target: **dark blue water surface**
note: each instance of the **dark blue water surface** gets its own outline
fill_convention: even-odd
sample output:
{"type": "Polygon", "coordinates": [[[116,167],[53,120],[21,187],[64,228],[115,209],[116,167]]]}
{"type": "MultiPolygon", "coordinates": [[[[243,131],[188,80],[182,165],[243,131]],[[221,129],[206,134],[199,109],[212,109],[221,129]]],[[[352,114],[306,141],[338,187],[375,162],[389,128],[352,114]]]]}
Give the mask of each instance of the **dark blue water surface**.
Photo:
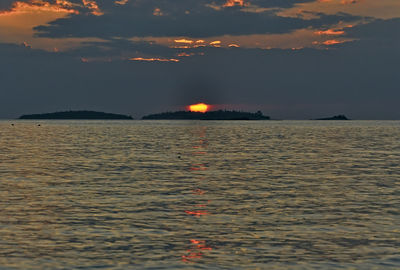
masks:
{"type": "Polygon", "coordinates": [[[400,121],[127,121],[0,121],[0,269],[211,269],[396,269],[400,268],[400,121]]]}

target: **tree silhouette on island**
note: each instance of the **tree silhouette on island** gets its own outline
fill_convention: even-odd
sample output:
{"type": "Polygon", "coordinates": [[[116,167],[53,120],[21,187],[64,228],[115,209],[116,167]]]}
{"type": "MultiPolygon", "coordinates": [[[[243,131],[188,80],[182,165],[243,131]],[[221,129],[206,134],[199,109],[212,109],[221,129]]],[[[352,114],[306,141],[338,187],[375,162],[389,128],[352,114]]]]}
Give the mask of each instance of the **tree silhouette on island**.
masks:
{"type": "Polygon", "coordinates": [[[221,110],[215,111],[197,112],[189,111],[185,111],[167,112],[148,115],[141,118],[144,120],[270,120],[270,116],[264,116],[261,111],[257,111],[256,113],[246,112],[233,111],[221,110]]]}
{"type": "Polygon", "coordinates": [[[130,116],[118,114],[99,112],[82,110],[84,111],[69,111],[49,113],[39,114],[35,114],[23,115],[18,118],[20,119],[51,120],[108,120],[130,120],[134,119],[130,116]]]}
{"type": "Polygon", "coordinates": [[[320,118],[314,120],[350,120],[344,115],[336,115],[332,117],[320,118]]]}
{"type": "MultiPolygon", "coordinates": [[[[265,116],[260,110],[254,113],[237,111],[218,110],[216,111],[197,112],[191,111],[183,111],[167,112],[155,114],[152,114],[142,117],[143,120],[270,120],[270,116],[265,116]]],[[[133,120],[131,116],[119,114],[100,112],[83,110],[81,111],[67,111],[50,113],[36,114],[29,114],[20,116],[19,119],[32,120],[133,120]]],[[[332,117],[313,119],[314,120],[350,120],[344,115],[336,115],[332,117]]]]}

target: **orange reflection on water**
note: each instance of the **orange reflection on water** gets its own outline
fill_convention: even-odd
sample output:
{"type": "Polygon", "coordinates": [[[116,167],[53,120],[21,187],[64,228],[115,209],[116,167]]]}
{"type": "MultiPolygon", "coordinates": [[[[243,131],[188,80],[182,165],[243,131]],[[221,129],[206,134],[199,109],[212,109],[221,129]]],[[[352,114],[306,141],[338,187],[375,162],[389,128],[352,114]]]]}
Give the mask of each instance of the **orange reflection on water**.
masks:
{"type": "Polygon", "coordinates": [[[192,166],[190,168],[191,171],[204,171],[208,169],[206,165],[204,164],[192,164],[192,166]]]}
{"type": "Polygon", "coordinates": [[[197,195],[202,195],[206,192],[205,191],[200,189],[197,189],[193,190],[193,193],[197,195]]]}
{"type": "MultiPolygon", "coordinates": [[[[206,240],[193,239],[189,239],[191,246],[181,258],[182,262],[189,263],[194,263],[198,262],[202,259],[205,252],[213,250],[210,246],[206,244],[206,240]]],[[[212,215],[208,211],[206,207],[210,201],[203,197],[206,191],[198,187],[192,190],[192,194],[196,196],[201,196],[197,202],[197,203],[191,205],[190,210],[183,211],[188,215],[200,218],[203,216],[212,215]]],[[[192,155],[201,154],[205,155],[208,152],[204,151],[195,151],[198,150],[206,150],[208,146],[208,141],[206,138],[206,129],[205,127],[195,130],[194,135],[196,139],[196,144],[191,146],[193,150],[192,155]]],[[[190,171],[203,171],[208,170],[208,165],[206,161],[202,159],[204,157],[198,157],[195,161],[191,163],[190,167],[190,171]]],[[[205,180],[205,177],[198,174],[192,173],[193,177],[196,181],[196,183],[205,180]]]]}
{"type": "Polygon", "coordinates": [[[204,155],[207,153],[203,151],[196,151],[198,152],[193,152],[193,155],[204,155]]]}
{"type": "Polygon", "coordinates": [[[200,252],[191,252],[191,250],[188,250],[189,254],[190,255],[182,255],[182,261],[187,262],[194,262],[190,260],[194,259],[198,259],[202,258],[203,254],[200,252]]]}
{"type": "Polygon", "coordinates": [[[187,250],[188,254],[189,255],[182,255],[182,261],[185,262],[190,262],[194,263],[195,261],[195,259],[200,259],[202,258],[204,254],[203,252],[212,250],[212,248],[211,247],[206,245],[206,241],[204,240],[190,239],[191,245],[192,243],[192,248],[187,250]]]}
{"type": "Polygon", "coordinates": [[[189,215],[197,216],[197,217],[205,215],[209,215],[211,214],[207,212],[209,211],[203,210],[195,210],[193,211],[185,210],[185,213],[189,215]]]}
{"type": "MultiPolygon", "coordinates": [[[[195,210],[189,211],[191,210],[186,210],[185,213],[189,215],[197,216],[197,217],[205,215],[209,215],[210,213],[206,210],[195,210]]],[[[193,194],[202,196],[203,195],[207,192],[199,188],[198,188],[194,190],[193,189],[193,194]]],[[[197,204],[196,207],[203,208],[207,206],[207,204],[197,204]]]]}
{"type": "Polygon", "coordinates": [[[205,139],[200,139],[199,142],[201,144],[206,144],[209,142],[205,139]]]}

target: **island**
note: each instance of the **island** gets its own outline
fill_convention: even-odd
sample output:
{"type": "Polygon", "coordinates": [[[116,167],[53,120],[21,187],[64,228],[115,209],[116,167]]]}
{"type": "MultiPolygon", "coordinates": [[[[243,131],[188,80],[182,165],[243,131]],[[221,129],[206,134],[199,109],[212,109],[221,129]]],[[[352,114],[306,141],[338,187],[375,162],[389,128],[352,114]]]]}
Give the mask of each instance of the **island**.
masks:
{"type": "Polygon", "coordinates": [[[134,119],[130,116],[118,114],[109,113],[83,110],[84,111],[67,111],[50,113],[36,114],[23,115],[18,118],[20,119],[51,120],[130,120],[134,119]]]}
{"type": "Polygon", "coordinates": [[[270,120],[270,116],[264,116],[261,111],[257,111],[256,113],[235,111],[218,110],[216,111],[198,112],[186,111],[166,112],[157,114],[153,114],[142,117],[143,120],[270,120]]]}
{"type": "Polygon", "coordinates": [[[344,115],[336,115],[332,117],[323,118],[315,119],[316,120],[350,120],[344,115]]]}

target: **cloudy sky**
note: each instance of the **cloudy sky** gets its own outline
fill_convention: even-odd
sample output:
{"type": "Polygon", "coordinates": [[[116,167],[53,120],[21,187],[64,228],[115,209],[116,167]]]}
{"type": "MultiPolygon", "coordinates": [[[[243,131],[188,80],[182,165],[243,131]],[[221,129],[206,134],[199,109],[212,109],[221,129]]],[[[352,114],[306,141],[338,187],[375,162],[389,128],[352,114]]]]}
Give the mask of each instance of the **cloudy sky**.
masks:
{"type": "Polygon", "coordinates": [[[0,118],[15,118],[21,114],[86,109],[128,114],[138,117],[151,113],[182,109],[188,104],[202,102],[213,104],[216,109],[222,108],[254,111],[260,110],[274,118],[287,119],[307,119],[342,114],[357,119],[400,119],[400,0],[90,0],[0,0],[0,118]]]}

